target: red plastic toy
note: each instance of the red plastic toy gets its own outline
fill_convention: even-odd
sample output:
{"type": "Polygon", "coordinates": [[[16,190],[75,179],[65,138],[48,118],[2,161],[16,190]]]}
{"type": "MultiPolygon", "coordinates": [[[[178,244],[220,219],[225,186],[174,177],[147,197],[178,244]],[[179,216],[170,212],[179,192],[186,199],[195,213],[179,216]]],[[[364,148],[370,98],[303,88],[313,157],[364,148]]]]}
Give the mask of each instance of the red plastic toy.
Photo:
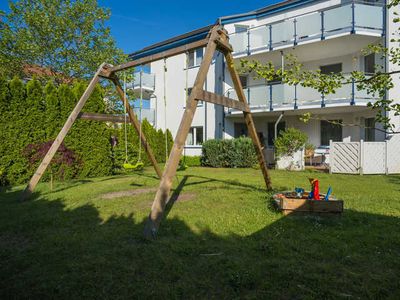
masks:
{"type": "Polygon", "coordinates": [[[308,198],[315,200],[322,200],[320,199],[319,188],[319,180],[311,178],[309,178],[309,180],[311,184],[311,190],[310,197],[308,198]]]}

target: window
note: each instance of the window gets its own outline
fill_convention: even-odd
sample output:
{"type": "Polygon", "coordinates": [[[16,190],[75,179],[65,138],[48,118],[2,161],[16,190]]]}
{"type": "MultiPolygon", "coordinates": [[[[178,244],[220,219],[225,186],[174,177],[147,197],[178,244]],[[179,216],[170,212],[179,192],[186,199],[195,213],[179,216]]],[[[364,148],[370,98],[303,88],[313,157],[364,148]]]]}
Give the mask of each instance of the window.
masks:
{"type": "Polygon", "coordinates": [[[342,72],[342,63],[337,63],[339,64],[334,64],[322,66],[320,66],[321,73],[324,74],[338,73],[342,72]]]}
{"type": "Polygon", "coordinates": [[[364,140],[368,142],[372,142],[375,141],[375,118],[366,118],[365,121],[365,135],[364,140]]]}
{"type": "MultiPolygon", "coordinates": [[[[268,146],[274,146],[275,134],[275,122],[269,122],[268,125],[268,146]]],[[[281,134],[281,132],[285,131],[286,125],[286,123],[284,122],[279,122],[277,128],[278,136],[282,135],[281,134]]]]}
{"type": "Polygon", "coordinates": [[[240,75],[239,78],[243,89],[246,89],[248,86],[248,76],[246,75],[240,75]]]}
{"type": "Polygon", "coordinates": [[[203,133],[203,127],[191,127],[188,134],[186,142],[186,145],[193,145],[191,146],[198,145],[202,145],[204,140],[203,133]]]}
{"type": "Polygon", "coordinates": [[[375,72],[375,54],[373,53],[364,57],[364,72],[367,74],[374,74],[375,72]]]}
{"type": "Polygon", "coordinates": [[[199,48],[188,52],[188,68],[198,66],[200,65],[203,59],[203,48],[199,48]]]}
{"type": "Polygon", "coordinates": [[[248,136],[248,129],[245,123],[234,123],[234,137],[237,138],[244,136],[248,136]]]}
{"type": "Polygon", "coordinates": [[[322,120],[321,123],[321,145],[324,146],[328,146],[331,140],[335,142],[340,142],[343,140],[342,133],[342,120],[332,120],[328,121],[322,120]]]}

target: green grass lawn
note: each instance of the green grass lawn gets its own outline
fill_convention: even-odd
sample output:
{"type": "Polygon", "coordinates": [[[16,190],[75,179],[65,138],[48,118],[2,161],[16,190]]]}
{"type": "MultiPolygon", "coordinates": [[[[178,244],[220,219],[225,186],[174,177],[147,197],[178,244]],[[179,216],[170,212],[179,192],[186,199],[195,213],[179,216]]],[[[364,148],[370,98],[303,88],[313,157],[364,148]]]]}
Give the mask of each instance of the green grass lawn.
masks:
{"type": "Polygon", "coordinates": [[[145,219],[148,215],[158,182],[150,168],[142,174],[91,179],[56,184],[54,192],[50,192],[46,183],[40,184],[34,199],[28,202],[18,202],[18,196],[22,186],[0,192],[0,298],[92,298],[96,299],[137,298],[264,298],[297,299],[321,298],[400,299],[400,176],[349,176],[302,172],[296,173],[271,171],[275,189],[292,189],[296,186],[308,187],[308,177],[317,176],[320,180],[323,193],[332,184],[335,196],[345,201],[345,211],[342,217],[285,217],[272,207],[269,193],[265,193],[261,171],[251,169],[217,169],[191,168],[178,174],[175,184],[174,199],[179,194],[178,200],[168,209],[168,215],[161,225],[158,239],[153,242],[143,240],[142,235],[145,219]],[[104,199],[105,193],[138,189],[138,195],[104,199]]]}

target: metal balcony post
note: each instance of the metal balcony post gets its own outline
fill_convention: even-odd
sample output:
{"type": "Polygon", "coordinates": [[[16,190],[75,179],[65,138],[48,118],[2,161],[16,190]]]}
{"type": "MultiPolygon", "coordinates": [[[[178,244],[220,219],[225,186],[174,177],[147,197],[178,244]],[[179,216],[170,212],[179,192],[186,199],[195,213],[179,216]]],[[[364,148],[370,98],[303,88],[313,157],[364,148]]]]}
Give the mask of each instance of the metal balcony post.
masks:
{"type": "Polygon", "coordinates": [[[321,107],[324,108],[326,106],[325,101],[325,96],[323,92],[321,95],[321,107]]]}
{"type": "Polygon", "coordinates": [[[273,111],[273,99],[272,94],[273,96],[272,91],[272,86],[270,83],[269,88],[269,93],[270,101],[269,99],[270,105],[270,111],[273,111]]]}
{"type": "Polygon", "coordinates": [[[324,11],[322,11],[321,14],[321,40],[325,40],[325,34],[324,19],[324,11]]]}
{"type": "Polygon", "coordinates": [[[293,22],[294,26],[294,46],[298,45],[297,44],[297,27],[296,23],[297,25],[297,21],[295,18],[293,22]]]}
{"type": "Polygon", "coordinates": [[[272,25],[269,25],[269,50],[271,51],[273,50],[272,43],[272,25]]]}
{"type": "Polygon", "coordinates": [[[353,0],[351,5],[352,13],[352,25],[351,34],[354,34],[355,32],[355,24],[356,26],[355,21],[355,4],[353,0]]]}
{"type": "Polygon", "coordinates": [[[249,106],[251,106],[251,96],[250,89],[251,88],[247,87],[247,95],[249,106]]]}
{"type": "Polygon", "coordinates": [[[384,2],[384,6],[382,7],[383,11],[383,18],[382,31],[382,35],[383,37],[386,36],[386,23],[387,11],[386,7],[387,9],[387,1],[385,0],[384,2]]]}
{"type": "Polygon", "coordinates": [[[356,79],[352,78],[352,87],[351,100],[350,105],[355,105],[355,80],[356,79]]]}
{"type": "Polygon", "coordinates": [[[294,85],[294,93],[295,91],[294,96],[294,109],[298,109],[297,100],[298,100],[297,97],[297,85],[298,84],[294,85]]]}
{"type": "Polygon", "coordinates": [[[247,55],[250,55],[250,29],[248,29],[247,32],[247,55]]]}

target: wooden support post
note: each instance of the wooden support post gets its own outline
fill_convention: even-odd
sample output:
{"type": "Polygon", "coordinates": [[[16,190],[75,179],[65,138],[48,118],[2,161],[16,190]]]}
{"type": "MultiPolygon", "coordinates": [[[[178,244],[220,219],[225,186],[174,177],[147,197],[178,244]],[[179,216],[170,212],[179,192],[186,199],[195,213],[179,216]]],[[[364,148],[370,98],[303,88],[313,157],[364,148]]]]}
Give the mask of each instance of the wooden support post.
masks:
{"type": "Polygon", "coordinates": [[[211,103],[224,106],[225,107],[236,109],[242,111],[250,112],[250,110],[248,106],[240,101],[229,98],[222,95],[218,95],[214,93],[203,90],[196,95],[196,100],[200,100],[211,103]]]}
{"type": "MultiPolygon", "coordinates": [[[[243,113],[247,126],[249,134],[252,140],[255,147],[257,156],[259,163],[264,179],[266,185],[268,190],[272,190],[272,186],[270,177],[262,149],[256,129],[254,123],[250,110],[246,111],[243,111],[243,113]]],[[[234,85],[235,90],[240,101],[248,107],[246,99],[240,80],[239,76],[234,66],[234,62],[233,57],[231,52],[226,52],[225,54],[226,64],[234,85]]]]}
{"type": "Polygon", "coordinates": [[[78,114],[79,119],[85,120],[98,121],[103,122],[120,123],[124,123],[125,121],[125,117],[120,115],[103,114],[95,113],[84,113],[82,112],[78,114]]]}
{"type": "Polygon", "coordinates": [[[173,181],[187,136],[189,132],[197,106],[198,102],[195,98],[196,96],[203,88],[211,62],[217,46],[215,42],[217,35],[217,29],[215,26],[211,31],[210,38],[206,48],[204,56],[191,93],[188,100],[184,114],[182,119],[167,163],[158,189],[153,203],[149,217],[145,226],[144,233],[145,237],[149,239],[154,239],[156,235],[159,225],[163,216],[166,204],[169,196],[173,181]]]}
{"type": "MultiPolygon", "coordinates": [[[[126,108],[131,123],[138,133],[140,132],[140,123],[131,107],[128,102],[129,101],[125,101],[124,92],[117,75],[113,74],[110,77],[110,79],[114,84],[119,95],[126,108]]],[[[148,143],[146,138],[143,133],[141,136],[141,141],[142,145],[146,152],[159,178],[163,177],[162,176],[162,173],[160,168],[159,167],[151,148],[148,143]]]]}
{"type": "Polygon", "coordinates": [[[99,68],[92,79],[87,88],[83,94],[72,112],[50,148],[47,153],[43,160],[30,180],[22,195],[22,200],[28,199],[34,190],[37,184],[40,180],[65,137],[78,117],[81,110],[92,93],[95,87],[99,80],[99,76],[100,74],[106,66],[104,62],[99,68]]]}

